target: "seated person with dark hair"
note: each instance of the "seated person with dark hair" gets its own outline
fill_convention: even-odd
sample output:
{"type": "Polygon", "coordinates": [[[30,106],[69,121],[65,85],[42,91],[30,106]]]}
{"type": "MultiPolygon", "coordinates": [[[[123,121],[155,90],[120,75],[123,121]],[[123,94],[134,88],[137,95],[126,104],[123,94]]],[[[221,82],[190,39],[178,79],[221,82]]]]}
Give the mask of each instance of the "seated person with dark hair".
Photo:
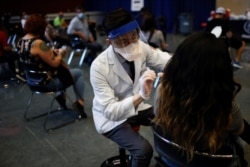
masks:
{"type": "Polygon", "coordinates": [[[145,42],[148,42],[152,47],[161,49],[161,50],[165,51],[167,50],[167,46],[166,41],[164,38],[164,36],[161,30],[157,29],[157,27],[156,22],[154,17],[145,17],[143,24],[141,25],[141,29],[143,32],[144,37],[142,37],[142,41],[145,36],[146,40],[145,42]]]}
{"type": "MultiPolygon", "coordinates": [[[[179,145],[185,149],[184,153],[179,155],[186,155],[187,162],[193,161],[195,151],[206,152],[212,154],[218,153],[229,140],[235,145],[237,151],[241,150],[241,154],[242,149],[236,139],[240,137],[248,143],[250,143],[250,126],[243,118],[238,104],[235,99],[242,86],[234,80],[230,57],[223,41],[217,38],[213,34],[206,32],[201,32],[190,36],[181,43],[167,65],[164,69],[160,84],[157,89],[155,99],[155,117],[153,121],[155,125],[160,127],[166,138],[179,145]]],[[[243,159],[243,155],[238,156],[243,159]]]]}

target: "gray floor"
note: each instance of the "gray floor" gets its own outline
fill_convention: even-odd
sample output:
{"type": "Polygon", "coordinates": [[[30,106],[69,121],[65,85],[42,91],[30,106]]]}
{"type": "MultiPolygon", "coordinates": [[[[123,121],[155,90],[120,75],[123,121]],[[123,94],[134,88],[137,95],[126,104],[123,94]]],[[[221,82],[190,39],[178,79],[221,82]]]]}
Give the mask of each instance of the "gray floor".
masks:
{"type": "MultiPolygon", "coordinates": [[[[81,67],[83,71],[86,79],[85,84],[86,88],[85,101],[85,108],[88,118],[74,123],[48,133],[44,131],[43,126],[44,118],[41,118],[28,122],[24,120],[23,115],[26,108],[27,101],[31,93],[28,87],[23,83],[10,82],[5,84],[1,83],[0,92],[0,167],[85,167],[99,167],[102,162],[107,158],[118,154],[118,146],[114,143],[96,132],[93,122],[91,109],[93,94],[89,79],[89,66],[85,64],[81,67]]],[[[246,51],[243,56],[243,64],[244,68],[235,73],[235,77],[242,85],[242,90],[239,94],[236,100],[239,102],[244,116],[250,121],[250,115],[249,111],[250,107],[250,62],[248,59],[248,55],[250,58],[250,52],[246,51]]],[[[36,96],[36,98],[32,105],[32,113],[47,111],[50,99],[48,96],[36,96]]],[[[169,50],[174,51],[176,47],[184,38],[183,36],[169,34],[168,37],[169,50]]],[[[152,132],[150,128],[143,126],[139,132],[153,144],[152,132]]],[[[245,156],[250,164],[250,147],[243,142],[245,149],[245,156]]],[[[72,67],[77,67],[77,62],[79,58],[75,57],[71,66],[72,67]]],[[[68,93],[73,100],[74,98],[72,88],[69,88],[68,93]]],[[[155,161],[152,159],[151,167],[155,166],[155,161]]]]}

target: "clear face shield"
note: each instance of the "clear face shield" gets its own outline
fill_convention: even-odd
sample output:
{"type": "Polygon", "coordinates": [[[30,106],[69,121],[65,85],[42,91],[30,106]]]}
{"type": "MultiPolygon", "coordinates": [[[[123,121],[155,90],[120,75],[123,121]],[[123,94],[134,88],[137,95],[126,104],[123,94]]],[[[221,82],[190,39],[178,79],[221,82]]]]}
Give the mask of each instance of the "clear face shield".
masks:
{"type": "Polygon", "coordinates": [[[115,52],[119,54],[127,60],[129,61],[133,61],[138,58],[142,55],[142,42],[143,41],[139,40],[141,36],[140,35],[141,32],[138,25],[136,21],[132,21],[110,32],[108,37],[110,40],[113,47],[114,51],[115,52]]]}

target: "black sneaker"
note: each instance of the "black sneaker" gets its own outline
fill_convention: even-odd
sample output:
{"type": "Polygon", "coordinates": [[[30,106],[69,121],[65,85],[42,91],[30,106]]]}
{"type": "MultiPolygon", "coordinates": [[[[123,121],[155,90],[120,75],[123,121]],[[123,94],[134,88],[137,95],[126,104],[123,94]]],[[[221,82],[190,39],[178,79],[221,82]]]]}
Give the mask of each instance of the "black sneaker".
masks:
{"type": "Polygon", "coordinates": [[[82,118],[87,118],[87,115],[84,110],[84,106],[83,106],[77,101],[73,103],[73,108],[78,111],[81,115],[82,118]]]}

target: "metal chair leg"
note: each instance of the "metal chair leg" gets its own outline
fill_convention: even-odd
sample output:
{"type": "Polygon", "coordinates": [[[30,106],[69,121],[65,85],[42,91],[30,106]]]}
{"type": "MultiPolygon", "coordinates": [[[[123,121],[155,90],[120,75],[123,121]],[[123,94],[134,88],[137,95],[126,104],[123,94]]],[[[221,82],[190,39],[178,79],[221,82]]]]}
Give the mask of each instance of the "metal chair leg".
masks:
{"type": "Polygon", "coordinates": [[[79,66],[81,67],[84,60],[86,56],[88,48],[87,50],[87,47],[85,47],[85,48],[82,52],[81,58],[79,62],[79,66]]]}
{"type": "MultiPolygon", "coordinates": [[[[44,124],[43,126],[45,131],[48,132],[62,127],[75,122],[80,119],[81,119],[81,117],[80,113],[77,112],[79,111],[76,111],[78,115],[78,119],[73,119],[60,124],[52,127],[48,127],[47,125],[49,121],[49,117],[50,118],[52,113],[61,111],[59,110],[51,110],[53,109],[53,105],[55,101],[56,97],[56,93],[54,93],[53,96],[53,98],[51,102],[49,110],[45,119],[44,124]]],[[[66,92],[65,94],[67,98],[70,102],[72,105],[73,103],[73,102],[69,96],[68,96],[66,92]]]]}
{"type": "Polygon", "coordinates": [[[75,51],[73,49],[70,54],[69,58],[67,62],[67,63],[69,66],[75,53],[75,51]]]}
{"type": "Polygon", "coordinates": [[[30,108],[31,104],[34,94],[34,93],[33,91],[29,100],[28,99],[28,104],[27,104],[25,113],[24,114],[24,118],[26,121],[30,121],[36,119],[47,115],[47,111],[46,113],[44,113],[31,117],[29,117],[27,116],[30,108]]]}

